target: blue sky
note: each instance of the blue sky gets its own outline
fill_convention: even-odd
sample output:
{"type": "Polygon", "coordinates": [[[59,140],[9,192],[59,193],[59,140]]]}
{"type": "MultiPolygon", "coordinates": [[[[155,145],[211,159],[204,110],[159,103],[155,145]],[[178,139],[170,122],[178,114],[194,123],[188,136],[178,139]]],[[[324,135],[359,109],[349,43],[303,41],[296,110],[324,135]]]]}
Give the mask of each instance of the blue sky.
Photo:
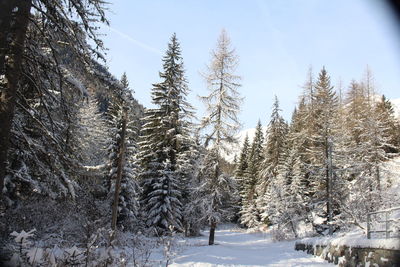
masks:
{"type": "Polygon", "coordinates": [[[338,0],[334,1],[316,0],[196,0],[119,0],[113,2],[109,7],[110,28],[103,27],[105,46],[109,49],[107,53],[108,65],[113,74],[119,78],[125,70],[131,86],[135,91],[135,97],[146,106],[151,106],[150,85],[159,81],[158,73],[161,69],[161,59],[166,49],[170,37],[175,31],[180,42],[191,93],[189,99],[197,109],[199,118],[203,115],[204,107],[197,99],[197,95],[206,95],[207,91],[205,83],[199,74],[210,60],[210,51],[214,48],[219,34],[222,28],[226,29],[240,59],[237,74],[243,76],[241,93],[245,98],[240,116],[244,129],[254,127],[259,119],[266,125],[269,120],[274,95],[278,95],[284,117],[289,120],[305,81],[308,69],[312,65],[315,75],[324,64],[335,86],[341,79],[345,88],[352,79],[361,79],[368,64],[374,74],[378,91],[391,98],[400,98],[400,45],[399,30],[393,18],[381,0],[338,0]]]}

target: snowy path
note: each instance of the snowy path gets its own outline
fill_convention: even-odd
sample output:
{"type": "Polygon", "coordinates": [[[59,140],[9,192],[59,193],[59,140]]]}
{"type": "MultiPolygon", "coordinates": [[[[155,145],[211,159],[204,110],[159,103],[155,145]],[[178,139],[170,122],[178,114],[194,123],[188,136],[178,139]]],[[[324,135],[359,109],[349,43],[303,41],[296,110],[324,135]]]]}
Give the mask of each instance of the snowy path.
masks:
{"type": "Polygon", "coordinates": [[[202,237],[189,240],[189,246],[179,253],[171,266],[194,266],[199,267],[208,266],[304,266],[334,266],[319,258],[294,250],[294,241],[288,242],[273,242],[268,234],[256,233],[247,233],[243,230],[232,228],[222,230],[218,229],[216,232],[216,245],[212,246],[207,246],[208,238],[208,232],[204,232],[202,237]]]}

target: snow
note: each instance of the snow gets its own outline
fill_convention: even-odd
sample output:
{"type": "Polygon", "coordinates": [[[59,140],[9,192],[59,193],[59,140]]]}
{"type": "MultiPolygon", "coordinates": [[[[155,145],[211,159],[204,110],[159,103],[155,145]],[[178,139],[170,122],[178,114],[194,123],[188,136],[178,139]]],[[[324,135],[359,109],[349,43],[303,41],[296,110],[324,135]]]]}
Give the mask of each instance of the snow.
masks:
{"type": "Polygon", "coordinates": [[[216,245],[212,246],[208,246],[208,231],[203,232],[203,237],[187,239],[188,248],[184,249],[179,255],[174,258],[171,265],[176,267],[183,266],[203,267],[212,266],[335,266],[328,263],[321,258],[306,254],[305,252],[294,250],[295,241],[273,242],[270,233],[251,232],[229,225],[216,230],[216,245]]]}
{"type": "Polygon", "coordinates": [[[43,258],[44,250],[41,248],[32,248],[27,252],[27,256],[29,260],[28,260],[30,264],[34,265],[36,263],[41,263],[43,258]]]}
{"type": "MultiPolygon", "coordinates": [[[[247,135],[249,139],[249,143],[251,144],[254,138],[256,132],[256,128],[250,128],[239,132],[235,137],[238,142],[235,144],[230,144],[226,146],[228,147],[230,152],[222,155],[228,162],[233,162],[235,156],[236,154],[238,158],[239,157],[241,148],[244,142],[246,135],[247,135]]],[[[262,126],[263,132],[265,134],[267,130],[268,126],[262,126]]]]}
{"type": "Polygon", "coordinates": [[[320,237],[306,238],[299,241],[302,243],[314,245],[322,245],[343,246],[353,247],[370,248],[394,249],[399,250],[400,248],[400,243],[398,238],[393,238],[385,239],[381,238],[377,239],[367,239],[366,234],[361,230],[356,230],[346,233],[342,233],[336,236],[328,237],[320,237]]]}
{"type": "Polygon", "coordinates": [[[33,233],[37,230],[35,229],[26,232],[23,230],[19,233],[15,231],[13,231],[10,235],[15,237],[14,240],[15,242],[23,245],[27,242],[30,237],[34,236],[34,234],[33,233]]]}
{"type": "MultiPolygon", "coordinates": [[[[400,172],[400,157],[397,157],[390,160],[383,165],[384,171],[385,169],[388,174],[390,178],[390,185],[386,192],[386,195],[391,196],[392,196],[392,204],[395,205],[399,205],[395,203],[399,203],[400,197],[400,175],[398,175],[400,172]]],[[[400,104],[399,107],[400,109],[400,104]]]]}
{"type": "Polygon", "coordinates": [[[63,68],[64,76],[64,77],[66,80],[67,81],[77,89],[78,89],[83,96],[88,96],[88,92],[87,89],[80,80],[71,73],[67,68],[63,68]]]}
{"type": "MultiPolygon", "coordinates": [[[[239,156],[241,147],[242,147],[246,135],[248,135],[250,143],[251,143],[255,135],[256,129],[257,128],[250,128],[240,131],[236,136],[237,141],[238,139],[238,143],[236,144],[229,145],[230,151],[231,152],[223,155],[223,156],[227,161],[232,162],[233,162],[235,155],[239,156]]],[[[400,118],[400,98],[395,98],[397,99],[390,99],[390,101],[392,105],[394,110],[394,114],[396,118],[400,118]]],[[[266,125],[262,126],[264,135],[266,132],[268,127],[269,126],[266,125]]],[[[381,100],[381,96],[380,95],[376,97],[377,101],[381,100]]]]}
{"type": "Polygon", "coordinates": [[[106,168],[106,164],[101,164],[93,166],[87,165],[82,166],[83,169],[88,172],[97,172],[102,171],[106,168]]]}
{"type": "Polygon", "coordinates": [[[390,99],[390,101],[393,107],[395,116],[396,118],[400,118],[400,98],[396,98],[398,99],[390,99]]]}

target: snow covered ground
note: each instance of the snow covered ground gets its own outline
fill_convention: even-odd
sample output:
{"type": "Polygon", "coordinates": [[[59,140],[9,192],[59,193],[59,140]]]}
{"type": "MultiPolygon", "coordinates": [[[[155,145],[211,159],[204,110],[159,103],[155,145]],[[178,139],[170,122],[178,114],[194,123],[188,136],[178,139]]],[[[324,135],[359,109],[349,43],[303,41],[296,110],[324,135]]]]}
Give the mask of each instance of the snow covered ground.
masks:
{"type": "Polygon", "coordinates": [[[331,237],[321,237],[305,238],[300,241],[304,244],[318,245],[322,245],[327,246],[327,245],[338,246],[359,247],[364,248],[377,248],[393,250],[400,250],[400,240],[397,238],[387,238],[389,239],[381,238],[377,238],[367,239],[365,232],[361,230],[354,230],[347,233],[340,233],[331,237]]]}
{"type": "Polygon", "coordinates": [[[261,232],[251,233],[231,225],[223,227],[223,229],[217,229],[216,234],[216,245],[212,246],[208,246],[208,231],[204,232],[202,237],[189,239],[187,243],[173,260],[172,266],[178,267],[185,266],[201,267],[218,266],[314,266],[335,266],[326,262],[322,259],[299,251],[294,250],[295,241],[273,242],[270,234],[260,233],[261,232]]]}

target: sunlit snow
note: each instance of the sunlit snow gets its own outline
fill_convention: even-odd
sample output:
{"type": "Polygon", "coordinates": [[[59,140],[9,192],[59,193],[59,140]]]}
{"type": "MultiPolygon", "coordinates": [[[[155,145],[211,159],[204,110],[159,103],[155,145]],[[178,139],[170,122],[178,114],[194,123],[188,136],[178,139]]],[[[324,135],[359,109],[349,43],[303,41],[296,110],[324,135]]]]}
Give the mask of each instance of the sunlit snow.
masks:
{"type": "Polygon", "coordinates": [[[294,250],[295,241],[274,242],[269,234],[262,233],[258,232],[252,233],[234,226],[229,225],[216,230],[216,245],[212,246],[208,246],[208,231],[203,232],[204,236],[197,238],[190,239],[188,247],[183,249],[174,260],[172,266],[191,266],[195,267],[206,266],[270,266],[333,266],[322,259],[305,253],[305,252],[294,250]]]}

